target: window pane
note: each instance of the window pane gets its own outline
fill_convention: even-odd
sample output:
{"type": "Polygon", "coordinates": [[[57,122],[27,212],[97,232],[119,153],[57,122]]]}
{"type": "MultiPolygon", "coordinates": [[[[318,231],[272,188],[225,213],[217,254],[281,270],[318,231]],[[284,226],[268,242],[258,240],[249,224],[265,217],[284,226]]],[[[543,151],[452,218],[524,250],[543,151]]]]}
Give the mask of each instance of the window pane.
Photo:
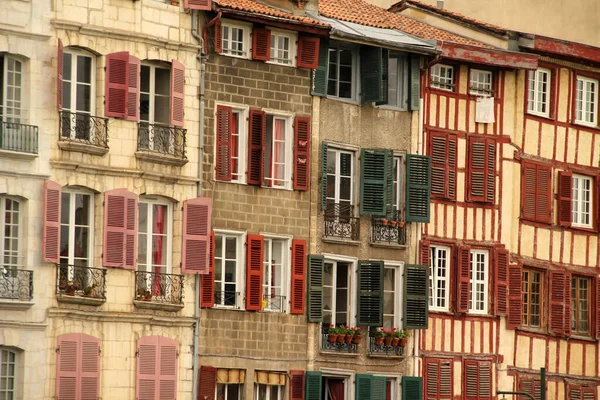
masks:
{"type": "Polygon", "coordinates": [[[91,112],[91,86],[87,85],[77,85],[76,92],[77,90],[76,97],[76,111],[91,112]]]}
{"type": "Polygon", "coordinates": [[[66,80],[71,80],[72,72],[72,55],[69,53],[64,52],[63,57],[63,79],[66,80]]]}
{"type": "Polygon", "coordinates": [[[89,84],[91,83],[92,65],[92,61],[91,57],[85,56],[77,56],[77,82],[87,83],[89,84]]]}

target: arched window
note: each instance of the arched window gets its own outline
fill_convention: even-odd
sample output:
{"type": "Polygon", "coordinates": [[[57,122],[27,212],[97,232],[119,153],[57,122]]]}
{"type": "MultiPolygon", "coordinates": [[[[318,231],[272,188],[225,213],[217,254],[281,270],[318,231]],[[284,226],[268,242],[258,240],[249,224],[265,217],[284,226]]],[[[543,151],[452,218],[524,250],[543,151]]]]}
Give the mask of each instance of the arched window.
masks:
{"type": "Polygon", "coordinates": [[[16,352],[8,348],[0,347],[0,399],[17,399],[17,366],[18,358],[16,352]]]}
{"type": "Polygon", "coordinates": [[[0,53],[0,108],[0,120],[3,122],[24,123],[25,117],[25,113],[23,101],[24,89],[24,62],[13,55],[4,53],[0,53]]]}
{"type": "Polygon", "coordinates": [[[139,212],[138,216],[139,220],[138,237],[138,271],[171,274],[172,225],[172,202],[166,199],[155,196],[141,196],[139,200],[139,212]]]}

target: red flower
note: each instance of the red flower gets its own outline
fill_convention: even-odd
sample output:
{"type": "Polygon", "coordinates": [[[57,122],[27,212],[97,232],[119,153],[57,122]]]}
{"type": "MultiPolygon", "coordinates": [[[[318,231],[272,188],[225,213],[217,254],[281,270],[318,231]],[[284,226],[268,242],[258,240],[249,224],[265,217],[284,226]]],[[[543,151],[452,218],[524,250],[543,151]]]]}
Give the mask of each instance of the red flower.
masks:
{"type": "Polygon", "coordinates": [[[361,328],[359,327],[357,327],[356,330],[361,330],[361,328]]]}
{"type": "Polygon", "coordinates": [[[348,329],[350,327],[347,325],[345,325],[345,328],[348,329]]]}
{"type": "Polygon", "coordinates": [[[330,327],[333,328],[334,326],[334,324],[330,324],[330,327]]]}

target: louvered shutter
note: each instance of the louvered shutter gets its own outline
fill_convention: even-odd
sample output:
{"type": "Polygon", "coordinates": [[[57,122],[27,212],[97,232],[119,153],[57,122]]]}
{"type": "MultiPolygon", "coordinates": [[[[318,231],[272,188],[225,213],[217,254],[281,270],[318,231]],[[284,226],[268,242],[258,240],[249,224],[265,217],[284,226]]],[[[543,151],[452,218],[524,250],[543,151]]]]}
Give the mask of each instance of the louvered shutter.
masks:
{"type": "MultiPolygon", "coordinates": [[[[523,379],[519,376],[519,391],[527,393],[533,395],[536,400],[541,400],[541,386],[539,380],[529,379],[523,379]]],[[[530,398],[525,396],[519,396],[519,400],[530,400],[530,398]]]]}
{"type": "Polygon", "coordinates": [[[321,210],[325,212],[327,205],[327,189],[328,185],[327,174],[327,168],[328,160],[327,162],[328,152],[328,144],[325,140],[321,144],[321,194],[320,192],[321,198],[321,210]]]}
{"type": "Polygon", "coordinates": [[[457,287],[458,291],[457,300],[457,310],[460,312],[469,312],[470,295],[470,246],[460,246],[458,250],[457,277],[457,287]]]}
{"type": "Polygon", "coordinates": [[[56,399],[61,400],[76,399],[80,391],[79,383],[81,374],[80,363],[81,355],[79,354],[80,348],[80,334],[66,334],[58,336],[58,352],[56,366],[57,366],[56,379],[56,399]]]}
{"type": "Polygon", "coordinates": [[[318,371],[306,371],[305,378],[306,383],[305,390],[305,400],[321,400],[322,384],[322,372],[318,371]]]}
{"type": "Polygon", "coordinates": [[[368,103],[381,101],[383,97],[382,88],[382,75],[383,71],[382,62],[382,48],[370,46],[361,46],[360,51],[360,59],[361,93],[360,97],[362,103],[368,103]]]}
{"type": "Polygon", "coordinates": [[[595,280],[596,290],[596,296],[595,300],[596,304],[595,315],[595,330],[596,330],[595,334],[597,339],[600,339],[600,278],[596,278],[595,280]]]}
{"type": "Polygon", "coordinates": [[[563,335],[565,332],[565,303],[566,273],[563,271],[550,271],[550,291],[549,328],[550,332],[559,335],[563,335]]]}
{"type": "Polygon", "coordinates": [[[596,386],[592,386],[594,387],[582,387],[582,400],[595,400],[596,398],[597,389],[596,386]]]}
{"type": "Polygon", "coordinates": [[[552,170],[551,166],[547,166],[537,165],[536,206],[536,220],[540,222],[550,223],[552,220],[551,216],[552,194],[552,170]]]}
{"type": "Polygon", "coordinates": [[[218,105],[216,111],[216,132],[215,171],[215,176],[216,180],[225,181],[232,181],[232,159],[231,157],[232,133],[234,122],[232,108],[227,106],[218,105]]]}
{"type": "Polygon", "coordinates": [[[561,226],[570,226],[572,219],[572,173],[567,171],[560,171],[558,175],[558,224],[561,226]]]}
{"type": "Polygon", "coordinates": [[[469,138],[469,163],[468,180],[469,184],[468,191],[468,199],[472,201],[476,201],[494,203],[495,197],[495,175],[496,153],[496,145],[494,140],[475,137],[469,138]]]}
{"type": "Polygon", "coordinates": [[[430,133],[429,153],[432,159],[431,180],[431,195],[434,197],[449,199],[456,199],[456,148],[457,140],[456,135],[452,135],[444,133],[434,132],[430,133]]]}
{"type": "Polygon", "coordinates": [[[503,248],[496,247],[495,252],[495,273],[496,277],[495,282],[495,307],[497,315],[507,315],[508,289],[508,276],[509,252],[503,248]]]}
{"type": "Polygon", "coordinates": [[[199,392],[198,400],[215,400],[216,384],[216,368],[209,366],[201,366],[199,376],[199,392]]]}
{"type": "Polygon", "coordinates": [[[319,38],[315,37],[309,37],[300,35],[298,39],[297,62],[297,68],[307,68],[314,69],[318,67],[320,42],[319,38]]]}
{"type": "Polygon", "coordinates": [[[247,237],[247,265],[246,305],[246,310],[251,310],[258,311],[262,309],[262,302],[263,298],[262,293],[264,242],[264,238],[262,235],[250,234],[247,237]]]}
{"type": "Polygon", "coordinates": [[[222,25],[220,20],[217,20],[214,25],[214,40],[215,52],[218,53],[222,53],[223,50],[222,45],[222,25]]]}
{"type": "Polygon", "coordinates": [[[182,256],[182,273],[188,273],[207,274],[209,269],[209,252],[212,215],[212,199],[207,197],[191,199],[183,201],[183,233],[182,256]]]}
{"type": "Polygon", "coordinates": [[[62,110],[63,104],[63,79],[64,57],[64,53],[62,41],[58,38],[57,59],[57,108],[62,110]]]}
{"type": "Polygon", "coordinates": [[[141,63],[139,59],[133,56],[129,55],[128,64],[128,73],[127,112],[125,116],[125,120],[139,121],[140,97],[140,81],[141,63]]]}
{"type": "Polygon", "coordinates": [[[80,334],[81,349],[80,388],[80,398],[83,400],[94,400],[99,398],[100,390],[100,339],[89,335],[80,334]]]}
{"type": "Polygon", "coordinates": [[[308,282],[307,293],[308,315],[308,322],[322,322],[323,291],[323,279],[324,257],[320,255],[308,255],[308,282]]]}
{"type": "Polygon", "coordinates": [[[478,375],[479,381],[479,400],[486,400],[492,398],[492,373],[491,362],[486,361],[482,361],[478,363],[479,370],[478,375]]]}
{"type": "Polygon", "coordinates": [[[291,314],[304,314],[305,309],[304,294],[304,290],[306,274],[306,262],[307,258],[306,249],[306,240],[292,239],[292,266],[291,289],[291,297],[290,302],[291,306],[290,310],[291,314]]]}
{"type": "Polygon", "coordinates": [[[261,185],[264,175],[264,167],[263,163],[264,157],[265,140],[266,130],[266,115],[263,111],[255,109],[250,109],[249,132],[248,159],[248,172],[247,183],[253,185],[261,185]]]}
{"type": "Polygon", "coordinates": [[[551,209],[552,193],[551,189],[552,171],[551,167],[523,161],[522,166],[522,183],[521,187],[522,195],[522,217],[530,220],[549,223],[551,220],[551,209]]]}
{"type": "Polygon", "coordinates": [[[429,266],[431,265],[431,248],[430,241],[428,240],[421,240],[420,245],[420,262],[422,265],[429,266]]]}
{"type": "Polygon", "coordinates": [[[372,390],[373,376],[369,374],[356,374],[355,379],[356,400],[372,400],[372,390]]]}
{"type": "Polygon", "coordinates": [[[508,302],[508,310],[507,327],[510,329],[515,329],[521,327],[522,321],[522,299],[522,269],[521,265],[510,265],[509,270],[508,283],[509,287],[508,302]]]}
{"type": "Polygon", "coordinates": [[[361,215],[367,215],[386,216],[386,204],[392,200],[387,198],[387,183],[390,172],[388,168],[389,160],[393,155],[390,150],[370,149],[362,149],[361,154],[360,198],[360,209],[361,215]]]}
{"type": "Polygon", "coordinates": [[[402,376],[402,400],[423,400],[422,385],[422,377],[402,376]]]}
{"type": "Polygon", "coordinates": [[[448,400],[452,398],[452,361],[443,359],[433,359],[429,358],[425,360],[425,400],[448,400]]]}
{"type": "Polygon", "coordinates": [[[328,64],[329,48],[329,43],[327,39],[324,38],[320,40],[318,62],[317,68],[313,70],[312,75],[312,87],[311,94],[317,96],[325,97],[327,94],[328,64]]]}
{"type": "Polygon", "coordinates": [[[42,258],[44,262],[60,263],[60,233],[61,207],[62,187],[58,183],[48,180],[44,180],[44,202],[42,258]]]}
{"type": "Polygon", "coordinates": [[[309,172],[310,164],[309,160],[310,148],[310,127],[311,121],[309,117],[302,117],[296,116],[294,123],[294,163],[293,186],[294,190],[308,190],[310,176],[309,172]]]}
{"type": "Polygon", "coordinates": [[[357,324],[361,326],[373,326],[378,327],[383,325],[383,285],[384,265],[383,261],[359,260],[358,265],[357,306],[358,310],[357,319],[357,324]]]}
{"type": "Polygon", "coordinates": [[[582,392],[581,388],[582,387],[569,385],[568,388],[568,400],[583,400],[582,397],[582,392]]]}
{"type": "Polygon", "coordinates": [[[136,368],[136,399],[143,400],[149,399],[153,400],[158,398],[157,381],[157,374],[159,363],[159,355],[158,351],[159,345],[159,336],[145,336],[137,340],[137,348],[136,355],[137,359],[136,368]]]}
{"type": "Polygon", "coordinates": [[[380,100],[376,102],[376,105],[384,105],[388,104],[388,97],[389,75],[389,49],[382,49],[382,66],[381,64],[382,69],[381,78],[381,91],[382,95],[380,100]]]}
{"type": "Polygon", "coordinates": [[[537,185],[537,169],[535,164],[523,162],[522,165],[522,181],[521,185],[522,205],[522,217],[526,219],[535,220],[537,215],[536,211],[537,197],[536,199],[537,185]]]}
{"type": "Polygon", "coordinates": [[[104,209],[104,236],[103,265],[110,267],[121,267],[127,269],[135,269],[136,265],[137,249],[137,206],[138,196],[124,189],[117,189],[105,192],[104,209]]]}
{"type": "Polygon", "coordinates": [[[171,67],[171,75],[170,77],[171,81],[170,90],[170,124],[177,127],[184,127],[185,83],[185,66],[177,60],[172,60],[171,67]]]}
{"type": "Polygon", "coordinates": [[[431,158],[428,156],[409,154],[406,161],[406,222],[418,222],[429,223],[430,219],[430,189],[431,183],[430,179],[431,163],[431,158]]]}
{"type": "Polygon", "coordinates": [[[477,361],[465,360],[463,364],[464,371],[465,387],[465,393],[464,395],[466,400],[478,400],[479,390],[479,370],[477,361]]]}
{"type": "Polygon", "coordinates": [[[386,400],[386,389],[387,381],[386,377],[382,376],[372,376],[372,385],[371,400],[386,400]]]}
{"type": "Polygon", "coordinates": [[[105,116],[123,118],[127,116],[128,95],[129,87],[128,89],[129,52],[118,52],[106,55],[105,92],[105,116]]]}
{"type": "Polygon", "coordinates": [[[212,0],[184,0],[184,8],[194,10],[211,11],[212,5],[212,0]]]}
{"type": "Polygon", "coordinates": [[[420,56],[416,55],[411,55],[410,60],[410,110],[414,111],[419,110],[420,104],[420,56]]]}
{"type": "Polygon", "coordinates": [[[448,360],[440,360],[440,367],[439,374],[440,378],[439,383],[439,397],[441,400],[452,399],[453,386],[452,365],[452,361],[448,360]]]}
{"type": "Polygon", "coordinates": [[[208,273],[204,275],[201,275],[201,295],[200,293],[201,307],[206,308],[212,308],[214,305],[214,273],[215,241],[215,237],[214,232],[211,231],[209,241],[209,266],[208,273]]]}
{"type": "Polygon", "coordinates": [[[428,294],[428,274],[429,266],[421,265],[413,265],[407,264],[404,268],[404,323],[403,327],[406,329],[427,329],[428,325],[428,309],[429,305],[428,294]]]}
{"type": "Polygon", "coordinates": [[[177,396],[177,381],[178,359],[178,343],[176,340],[165,337],[159,337],[159,353],[158,376],[157,375],[159,400],[176,400],[177,396]]]}
{"type": "Polygon", "coordinates": [[[572,286],[571,278],[571,274],[567,272],[565,274],[564,304],[564,320],[563,318],[564,334],[566,336],[570,336],[572,328],[571,313],[571,284],[572,286]]]}
{"type": "Polygon", "coordinates": [[[290,376],[290,391],[289,400],[304,400],[305,378],[304,371],[295,370],[291,370],[289,374],[290,376]]]}
{"type": "Polygon", "coordinates": [[[271,37],[271,31],[268,29],[254,27],[252,34],[252,56],[253,60],[266,61],[270,61],[271,37]]]}

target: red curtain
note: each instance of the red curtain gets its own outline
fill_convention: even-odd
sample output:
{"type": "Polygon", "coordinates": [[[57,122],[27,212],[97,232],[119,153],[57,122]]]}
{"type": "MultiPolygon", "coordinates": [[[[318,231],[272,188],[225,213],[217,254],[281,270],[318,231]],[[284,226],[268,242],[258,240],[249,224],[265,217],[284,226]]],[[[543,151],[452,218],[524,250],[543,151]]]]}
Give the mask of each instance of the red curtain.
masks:
{"type": "MultiPolygon", "coordinates": [[[[152,258],[153,266],[153,272],[162,273],[161,265],[163,264],[163,243],[164,237],[162,236],[165,232],[165,206],[161,205],[153,205],[153,216],[152,239],[153,244],[152,248],[153,260],[152,258]]],[[[156,275],[153,284],[153,296],[161,295],[161,279],[160,275],[156,275]]]]}
{"type": "Polygon", "coordinates": [[[332,400],[344,400],[344,383],[343,379],[328,379],[328,384],[330,396],[331,396],[332,400]]]}

